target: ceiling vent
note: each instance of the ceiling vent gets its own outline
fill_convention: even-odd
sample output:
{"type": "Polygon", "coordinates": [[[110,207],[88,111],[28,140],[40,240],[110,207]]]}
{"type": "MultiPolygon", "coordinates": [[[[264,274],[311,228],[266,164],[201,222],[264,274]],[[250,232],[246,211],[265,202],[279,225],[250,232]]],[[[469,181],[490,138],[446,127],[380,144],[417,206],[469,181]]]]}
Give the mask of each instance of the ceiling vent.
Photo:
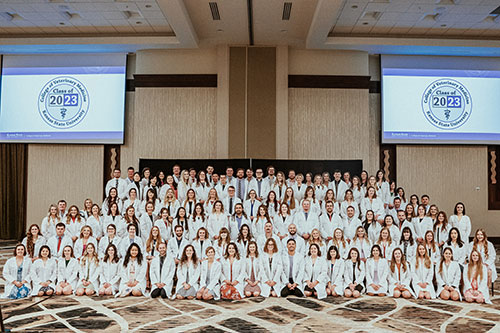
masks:
{"type": "Polygon", "coordinates": [[[218,7],[218,4],[215,2],[209,2],[210,9],[213,21],[214,20],[220,20],[220,15],[218,7]]]}
{"type": "Polygon", "coordinates": [[[282,19],[283,20],[290,20],[290,19],[292,4],[291,2],[284,2],[283,8],[282,19]]]}

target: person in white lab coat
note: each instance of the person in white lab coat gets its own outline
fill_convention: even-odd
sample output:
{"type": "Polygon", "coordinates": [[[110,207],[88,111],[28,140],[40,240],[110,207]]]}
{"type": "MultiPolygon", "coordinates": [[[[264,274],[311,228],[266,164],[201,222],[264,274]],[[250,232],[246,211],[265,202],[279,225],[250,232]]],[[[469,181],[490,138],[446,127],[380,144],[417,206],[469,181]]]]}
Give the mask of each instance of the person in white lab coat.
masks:
{"type": "Polygon", "coordinates": [[[257,215],[259,206],[261,205],[261,202],[258,200],[256,192],[253,188],[248,193],[248,200],[246,200],[243,204],[243,209],[248,217],[248,218],[251,222],[257,215]]]}
{"type": "Polygon", "coordinates": [[[92,230],[92,234],[94,238],[98,241],[100,240],[103,235],[104,230],[102,229],[104,222],[104,218],[101,214],[99,206],[97,204],[93,204],[91,208],[91,215],[87,218],[85,222],[85,226],[89,226],[92,230]]]}
{"type": "Polygon", "coordinates": [[[28,256],[32,259],[32,261],[36,260],[39,252],[42,245],[46,245],[47,240],[40,231],[40,227],[36,224],[32,224],[28,229],[27,235],[22,241],[22,243],[26,248],[28,256]]]}
{"type": "Polygon", "coordinates": [[[133,242],[128,248],[123,260],[122,265],[120,265],[120,289],[117,296],[123,297],[131,295],[134,296],[143,296],[146,292],[146,279],[147,265],[142,253],[140,246],[133,242]]]}
{"type": "MultiPolygon", "coordinates": [[[[478,251],[481,255],[482,260],[483,264],[487,267],[488,275],[488,286],[492,281],[496,281],[497,277],[496,262],[496,252],[495,248],[488,238],[484,229],[477,229],[473,241],[469,243],[469,247],[468,252],[470,253],[474,250],[478,251]]],[[[470,262],[470,256],[469,259],[470,262]]]]}
{"type": "Polygon", "coordinates": [[[348,207],[347,210],[347,216],[343,221],[343,230],[345,238],[348,243],[350,243],[355,236],[356,235],[356,231],[361,224],[361,222],[359,218],[355,217],[355,211],[353,207],[348,207]]]}
{"type": "Polygon", "coordinates": [[[268,238],[263,247],[263,251],[259,259],[261,267],[260,275],[261,287],[261,295],[265,297],[273,296],[277,298],[280,294],[282,287],[281,282],[282,266],[281,257],[279,251],[278,244],[274,238],[268,238]]]}
{"type": "Polygon", "coordinates": [[[180,225],[176,225],[174,229],[175,237],[170,239],[167,245],[167,250],[168,256],[170,260],[174,260],[177,265],[180,260],[181,255],[185,247],[189,245],[189,241],[184,237],[184,228],[180,225]]]}
{"type": "Polygon", "coordinates": [[[69,209],[67,215],[65,219],[66,227],[66,232],[71,238],[74,243],[78,238],[81,230],[81,228],[85,223],[85,219],[82,218],[76,205],[72,205],[69,209]]]}
{"type": "Polygon", "coordinates": [[[96,254],[97,252],[97,240],[93,237],[92,230],[89,226],[83,226],[80,232],[79,237],[75,243],[74,247],[75,257],[79,259],[84,255],[87,246],[92,243],[96,249],[96,254]]]}
{"type": "Polygon", "coordinates": [[[111,188],[115,187],[118,191],[119,198],[124,196],[124,192],[127,186],[125,179],[120,178],[121,176],[121,171],[118,167],[113,170],[113,178],[109,180],[106,184],[105,191],[105,195],[108,196],[111,188]]]}
{"type": "Polygon", "coordinates": [[[8,259],[4,265],[3,270],[3,277],[5,281],[4,294],[3,292],[2,298],[17,299],[27,297],[29,296],[31,289],[31,278],[30,274],[32,263],[31,259],[27,254],[26,247],[22,244],[17,244],[14,250],[14,256],[8,259]]]}
{"type": "MultiPolygon", "coordinates": [[[[160,234],[162,238],[165,242],[168,242],[173,236],[173,228],[172,223],[173,218],[169,216],[168,209],[164,207],[160,210],[160,214],[158,219],[154,222],[154,226],[158,227],[160,231],[160,234]]],[[[188,224],[191,226],[192,223],[188,224]]]]}
{"type": "Polygon", "coordinates": [[[214,206],[212,213],[209,217],[207,223],[207,227],[209,235],[211,236],[213,240],[216,240],[222,228],[229,228],[229,223],[227,214],[224,211],[224,207],[221,201],[217,201],[214,206]]]}
{"type": "Polygon", "coordinates": [[[176,270],[175,264],[173,260],[167,256],[167,244],[163,242],[158,245],[159,254],[151,261],[149,276],[151,283],[151,292],[150,296],[153,298],[156,298],[160,296],[165,299],[166,298],[170,298],[172,295],[172,290],[174,278],[175,268],[176,270]]]}
{"type": "Polygon", "coordinates": [[[326,298],[327,294],[326,290],[326,286],[328,282],[327,267],[327,263],[323,256],[321,257],[322,254],[320,248],[317,244],[311,244],[309,248],[308,256],[306,257],[304,265],[303,287],[305,296],[309,297],[313,295],[320,299],[326,298]]]}
{"type": "Polygon", "coordinates": [[[440,211],[437,215],[436,222],[434,223],[433,230],[435,237],[435,242],[441,250],[448,239],[449,231],[451,227],[448,223],[447,216],[445,212],[444,211],[440,211]]]}
{"type": "Polygon", "coordinates": [[[474,302],[491,304],[488,285],[488,269],[486,265],[484,265],[481,255],[477,250],[473,249],[470,255],[470,261],[464,268],[463,274],[464,288],[464,297],[467,302],[470,303],[474,302]]]}
{"type": "Polygon", "coordinates": [[[176,274],[177,278],[176,291],[175,298],[181,300],[185,298],[190,299],[194,299],[199,288],[198,285],[198,281],[200,277],[201,269],[201,265],[199,261],[196,253],[192,245],[187,245],[183,251],[178,265],[176,274]]]}
{"type": "Polygon", "coordinates": [[[206,259],[206,250],[210,247],[212,247],[212,243],[209,237],[207,229],[203,227],[202,227],[197,230],[197,232],[195,238],[193,239],[191,244],[192,244],[197,254],[200,261],[202,261],[206,259]]]}
{"type": "Polygon", "coordinates": [[[70,237],[66,233],[66,223],[61,222],[56,225],[56,235],[51,237],[47,242],[47,246],[49,246],[51,252],[54,258],[58,258],[62,256],[63,249],[67,245],[73,247],[73,243],[70,237]]]}
{"type": "Polygon", "coordinates": [[[256,297],[261,295],[261,287],[262,283],[261,279],[262,273],[262,267],[257,244],[255,241],[249,241],[248,246],[247,253],[244,258],[245,264],[245,283],[244,292],[246,297],[256,297]]]}
{"type": "Polygon", "coordinates": [[[398,246],[401,249],[406,261],[409,263],[413,263],[416,256],[416,250],[417,244],[413,238],[412,229],[409,227],[404,227],[403,229],[402,236],[400,242],[398,246]]]}
{"type": "Polygon", "coordinates": [[[334,179],[329,183],[328,187],[334,191],[335,198],[337,202],[342,202],[344,199],[345,193],[349,188],[349,187],[341,178],[341,174],[340,170],[335,170],[333,175],[334,179]]]}
{"type": "Polygon", "coordinates": [[[325,210],[319,218],[321,235],[325,240],[326,242],[330,241],[333,237],[333,233],[335,229],[339,228],[343,228],[343,223],[342,219],[339,214],[334,211],[334,202],[330,200],[325,203],[325,210]]]}
{"type": "Polygon", "coordinates": [[[443,250],[443,253],[439,264],[436,268],[437,294],[441,299],[446,300],[451,299],[455,301],[461,300],[460,290],[459,288],[461,276],[461,270],[457,261],[453,261],[453,252],[451,248],[447,247],[443,250]]]}
{"type": "Polygon", "coordinates": [[[378,196],[374,187],[373,186],[369,186],[366,191],[366,195],[361,202],[361,213],[364,219],[365,215],[366,217],[366,212],[370,210],[374,212],[375,216],[375,220],[382,220],[385,215],[384,203],[378,196]]]}
{"type": "Polygon", "coordinates": [[[439,263],[441,255],[441,252],[437,244],[434,239],[435,239],[434,233],[430,230],[425,233],[424,240],[424,244],[433,265],[435,266],[439,263]]]}
{"type": "Polygon", "coordinates": [[[40,297],[45,295],[50,296],[54,293],[56,288],[55,284],[57,276],[57,263],[55,259],[51,257],[51,253],[50,249],[47,245],[43,245],[40,250],[38,258],[33,264],[31,268],[30,275],[33,285],[32,296],[38,296],[40,297]]]}
{"type": "Polygon", "coordinates": [[[107,249],[109,244],[114,244],[117,249],[117,251],[115,254],[116,257],[120,258],[120,255],[118,251],[121,238],[117,236],[116,232],[116,228],[114,224],[111,224],[107,226],[107,232],[105,236],[100,239],[98,246],[98,254],[100,259],[104,258],[107,249]]]}
{"type": "Polygon", "coordinates": [[[99,277],[100,271],[99,260],[96,247],[93,243],[88,243],[85,249],[84,254],[80,259],[79,272],[79,282],[76,291],[75,296],[81,296],[85,295],[90,296],[94,295],[98,291],[99,283],[99,277]]]}
{"type": "Polygon", "coordinates": [[[250,191],[251,189],[255,190],[257,197],[257,199],[262,203],[267,196],[270,190],[270,186],[269,182],[265,179],[263,177],[263,171],[261,168],[257,168],[255,172],[256,176],[255,181],[251,184],[249,186],[250,191]]]}
{"type": "Polygon", "coordinates": [[[349,243],[345,240],[344,235],[342,228],[338,228],[334,230],[332,240],[328,241],[327,248],[331,248],[329,247],[334,246],[336,247],[341,259],[346,259],[348,255],[348,252],[350,248],[349,243]]]}
{"type": "Polygon", "coordinates": [[[354,247],[349,250],[348,256],[344,263],[344,297],[351,297],[358,298],[364,290],[365,268],[365,264],[360,258],[358,249],[354,247]]]}
{"type": "Polygon", "coordinates": [[[235,196],[235,189],[233,186],[229,186],[228,190],[227,191],[228,195],[222,200],[223,208],[224,206],[224,211],[226,215],[231,215],[234,213],[235,209],[235,205],[238,203],[242,203],[241,199],[235,196]]]}
{"type": "Polygon", "coordinates": [[[444,246],[452,249],[453,255],[453,260],[457,262],[460,266],[462,270],[465,265],[467,258],[468,244],[466,244],[461,240],[459,231],[456,227],[451,228],[449,233],[448,240],[444,246]]]}
{"type": "Polygon", "coordinates": [[[250,219],[248,217],[245,210],[243,208],[243,204],[239,203],[235,205],[235,211],[233,215],[229,217],[229,223],[228,221],[229,228],[231,235],[231,240],[236,241],[237,238],[240,230],[241,226],[245,224],[247,225],[251,225],[250,219]]]}
{"type": "Polygon", "coordinates": [[[470,218],[466,214],[465,206],[462,202],[458,202],[455,206],[454,211],[454,215],[450,216],[449,222],[452,227],[457,227],[460,232],[461,239],[465,242],[468,242],[471,232],[471,222],[470,218]]]}
{"type": "Polygon", "coordinates": [[[113,243],[109,243],[105,250],[105,254],[103,258],[100,263],[99,288],[99,295],[114,295],[119,290],[120,272],[120,261],[118,255],[118,249],[113,243]]]}
{"type": "Polygon", "coordinates": [[[284,173],[282,171],[278,171],[275,181],[271,188],[271,190],[275,192],[277,201],[281,203],[284,197],[287,186],[286,187],[286,182],[284,173]]]}
{"type": "Polygon", "coordinates": [[[244,283],[246,272],[244,260],[241,258],[236,244],[232,242],[227,246],[224,256],[221,260],[222,271],[221,278],[221,298],[223,299],[238,300],[244,297],[244,283]]]}
{"type": "Polygon", "coordinates": [[[367,259],[365,267],[366,269],[366,284],[367,294],[371,296],[385,296],[388,291],[388,275],[389,271],[388,260],[382,257],[382,251],[379,243],[372,246],[370,258],[367,259]]]}
{"type": "Polygon", "coordinates": [[[62,221],[60,216],[58,214],[57,206],[52,204],[49,208],[47,216],[43,218],[41,225],[41,233],[47,240],[51,238],[51,237],[55,235],[55,228],[56,224],[62,221]]]}
{"type": "Polygon", "coordinates": [[[294,215],[294,224],[296,224],[298,232],[305,240],[309,239],[311,231],[316,228],[319,228],[319,220],[318,215],[311,211],[311,204],[309,200],[304,199],[302,203],[302,211],[298,212],[294,215]]]}
{"type": "Polygon", "coordinates": [[[163,207],[167,209],[169,216],[176,216],[179,208],[181,207],[180,201],[176,199],[174,190],[170,188],[166,192],[163,202],[163,207]]]}
{"type": "Polygon", "coordinates": [[[434,271],[434,267],[426,249],[424,244],[417,244],[417,254],[412,270],[412,283],[413,289],[415,293],[419,299],[428,299],[435,298],[435,292],[433,284],[434,271]]]}
{"type": "Polygon", "coordinates": [[[117,189],[113,187],[110,191],[108,196],[106,197],[101,206],[102,208],[102,214],[107,215],[109,209],[112,203],[117,203],[118,206],[120,211],[122,210],[123,206],[123,202],[118,195],[118,193],[117,189]]]}
{"type": "Polygon", "coordinates": [[[70,245],[66,245],[63,250],[63,257],[57,261],[57,276],[56,295],[71,295],[75,291],[78,284],[78,279],[79,265],[78,260],[74,256],[73,249],[70,245]]]}
{"type": "Polygon", "coordinates": [[[341,296],[343,294],[344,286],[343,276],[344,268],[344,261],[341,257],[337,247],[333,245],[329,247],[327,255],[326,255],[328,282],[326,287],[327,295],[337,296],[341,296]]]}
{"type": "MultiPolygon", "coordinates": [[[[216,189],[215,188],[211,188],[208,193],[208,197],[206,201],[203,204],[204,211],[209,215],[213,210],[214,205],[216,201],[220,200],[216,189]]],[[[196,206],[195,209],[196,211],[196,206]]]]}
{"type": "Polygon", "coordinates": [[[221,263],[215,259],[215,249],[210,245],[204,252],[206,259],[202,261],[201,266],[200,280],[199,289],[195,297],[200,300],[208,300],[212,299],[219,300],[220,298],[220,287],[221,267],[221,263]]]}
{"type": "Polygon", "coordinates": [[[410,298],[414,295],[410,287],[411,279],[412,276],[410,264],[406,260],[401,248],[396,248],[393,252],[389,267],[388,281],[389,283],[389,294],[396,298],[402,297],[406,299],[410,298]]]}
{"type": "Polygon", "coordinates": [[[430,230],[431,232],[433,229],[433,224],[431,218],[428,216],[426,216],[425,206],[423,204],[419,204],[417,210],[417,217],[413,218],[412,221],[414,225],[415,235],[416,240],[419,242],[423,242],[426,232],[430,230]]]}
{"type": "Polygon", "coordinates": [[[118,250],[121,257],[124,257],[128,251],[130,246],[133,244],[135,244],[140,247],[141,251],[141,253],[144,252],[144,243],[143,243],[141,238],[137,235],[137,226],[134,224],[128,224],[127,227],[127,236],[125,237],[120,241],[118,250]]]}

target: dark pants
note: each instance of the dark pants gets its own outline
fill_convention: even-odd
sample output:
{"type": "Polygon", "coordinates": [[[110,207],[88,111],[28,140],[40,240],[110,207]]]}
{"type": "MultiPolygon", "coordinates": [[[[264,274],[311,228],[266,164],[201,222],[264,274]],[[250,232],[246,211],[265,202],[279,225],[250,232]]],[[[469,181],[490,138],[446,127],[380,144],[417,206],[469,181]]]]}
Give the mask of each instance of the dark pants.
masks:
{"type": "Polygon", "coordinates": [[[156,288],[152,290],[151,295],[152,298],[156,298],[160,296],[160,294],[162,298],[167,298],[167,295],[164,288],[156,288]]]}
{"type": "MultiPolygon", "coordinates": [[[[304,296],[301,290],[297,288],[299,287],[298,286],[293,289],[288,288],[288,287],[286,284],[283,289],[281,291],[281,297],[286,297],[292,295],[299,297],[303,297],[304,296]]],[[[290,279],[289,283],[293,284],[294,283],[293,280],[290,279]]]]}

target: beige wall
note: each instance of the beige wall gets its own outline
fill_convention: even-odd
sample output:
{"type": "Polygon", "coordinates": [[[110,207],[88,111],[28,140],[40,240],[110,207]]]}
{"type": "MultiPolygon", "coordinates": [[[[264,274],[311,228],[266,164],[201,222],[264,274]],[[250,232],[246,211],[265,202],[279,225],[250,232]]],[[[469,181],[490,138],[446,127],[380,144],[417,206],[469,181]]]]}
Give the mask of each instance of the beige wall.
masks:
{"type": "Polygon", "coordinates": [[[453,213],[454,205],[461,200],[466,206],[467,214],[471,217],[473,233],[477,228],[484,228],[489,236],[500,236],[500,211],[488,211],[487,156],[487,146],[397,146],[397,164],[398,184],[404,187],[408,196],[414,193],[421,195],[425,193],[429,195],[432,203],[436,204],[449,215],[453,213]]]}
{"type": "Polygon", "coordinates": [[[101,206],[102,200],[103,168],[103,157],[104,149],[102,145],[55,145],[29,144],[28,149],[28,163],[27,228],[32,223],[41,224],[42,219],[47,213],[49,205],[63,199],[67,201],[68,205],[75,204],[81,209],[86,198],[90,198],[101,206]]]}
{"type": "Polygon", "coordinates": [[[368,60],[368,53],[360,51],[339,51],[317,50],[305,50],[289,48],[289,74],[294,75],[367,75],[369,71],[368,60]]]}
{"type": "Polygon", "coordinates": [[[212,48],[207,49],[171,50],[141,50],[137,52],[135,70],[136,74],[217,74],[217,49],[212,48]]]}

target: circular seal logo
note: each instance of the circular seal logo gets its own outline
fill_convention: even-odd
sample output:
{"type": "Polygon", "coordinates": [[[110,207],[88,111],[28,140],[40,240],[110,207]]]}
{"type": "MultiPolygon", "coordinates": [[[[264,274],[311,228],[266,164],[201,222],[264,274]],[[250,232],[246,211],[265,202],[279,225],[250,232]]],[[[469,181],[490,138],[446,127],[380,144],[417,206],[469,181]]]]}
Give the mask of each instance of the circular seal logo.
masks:
{"type": "Polygon", "coordinates": [[[89,96],[86,87],[79,81],[73,77],[65,76],[61,76],[48,81],[41,90],[38,99],[38,110],[43,120],[49,125],[55,128],[62,129],[70,128],[81,122],[85,117],[88,111],[89,105],[89,96]]]}
{"type": "Polygon", "coordinates": [[[453,130],[465,124],[469,118],[472,110],[472,100],[469,92],[463,84],[453,79],[439,79],[430,84],[425,90],[422,99],[422,110],[427,120],[435,127],[446,130],[453,130]]]}

